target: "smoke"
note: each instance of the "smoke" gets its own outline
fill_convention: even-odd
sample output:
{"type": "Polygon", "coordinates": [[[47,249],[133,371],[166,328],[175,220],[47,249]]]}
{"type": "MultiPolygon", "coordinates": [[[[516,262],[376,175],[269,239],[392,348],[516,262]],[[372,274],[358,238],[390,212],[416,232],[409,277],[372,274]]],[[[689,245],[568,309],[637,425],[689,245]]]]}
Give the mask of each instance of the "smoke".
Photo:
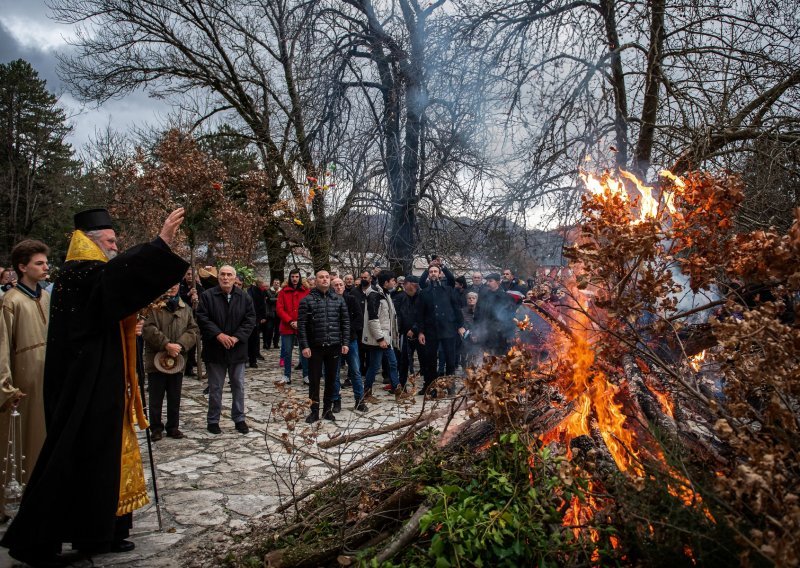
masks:
{"type": "MultiPolygon", "coordinates": [[[[678,313],[686,312],[718,300],[722,298],[717,285],[711,285],[710,290],[701,290],[696,293],[693,292],[689,284],[689,277],[682,272],[679,266],[672,266],[670,269],[674,282],[682,287],[682,291],[677,293],[670,293],[668,297],[677,299],[677,304],[676,309],[678,313]]],[[[698,312],[687,317],[684,321],[690,324],[699,324],[707,322],[714,308],[710,308],[698,312]]]]}

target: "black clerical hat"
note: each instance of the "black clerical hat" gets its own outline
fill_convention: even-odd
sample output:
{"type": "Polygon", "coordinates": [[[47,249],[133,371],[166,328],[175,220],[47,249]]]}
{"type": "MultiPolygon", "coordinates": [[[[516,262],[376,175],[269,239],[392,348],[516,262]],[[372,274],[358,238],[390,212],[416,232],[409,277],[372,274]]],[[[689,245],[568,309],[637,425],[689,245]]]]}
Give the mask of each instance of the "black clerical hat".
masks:
{"type": "Polygon", "coordinates": [[[96,208],[79,212],[74,215],[74,224],[76,229],[86,231],[105,229],[113,229],[111,216],[106,208],[96,208]]]}

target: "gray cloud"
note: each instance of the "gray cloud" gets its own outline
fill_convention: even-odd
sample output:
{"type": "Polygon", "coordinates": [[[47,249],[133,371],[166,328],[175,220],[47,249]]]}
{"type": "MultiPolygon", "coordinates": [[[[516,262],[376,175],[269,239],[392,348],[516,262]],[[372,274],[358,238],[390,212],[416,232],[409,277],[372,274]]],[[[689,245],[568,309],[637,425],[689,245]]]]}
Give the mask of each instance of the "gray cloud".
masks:
{"type": "MultiPolygon", "coordinates": [[[[111,100],[100,106],[78,102],[69,92],[69,87],[57,76],[58,55],[67,53],[72,48],[65,43],[57,50],[39,48],[21,44],[3,21],[0,21],[0,63],[6,63],[20,58],[28,61],[45,81],[49,90],[59,96],[61,104],[66,108],[74,129],[69,141],[77,148],[83,146],[99,131],[104,130],[110,125],[113,130],[123,132],[150,124],[159,124],[170,110],[170,105],[162,100],[149,98],[144,92],[138,91],[119,99],[111,100]]],[[[10,0],[0,0],[0,17],[28,21],[33,25],[52,29],[55,35],[66,35],[67,28],[48,19],[48,9],[43,0],[28,0],[21,2],[10,0]]]]}

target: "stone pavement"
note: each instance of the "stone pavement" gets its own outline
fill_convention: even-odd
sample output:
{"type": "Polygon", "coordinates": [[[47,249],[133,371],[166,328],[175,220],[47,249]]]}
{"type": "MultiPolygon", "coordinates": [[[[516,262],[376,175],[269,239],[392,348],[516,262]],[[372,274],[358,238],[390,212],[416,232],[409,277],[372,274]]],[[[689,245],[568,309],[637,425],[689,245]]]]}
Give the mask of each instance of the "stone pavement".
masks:
{"type": "MultiPolygon", "coordinates": [[[[279,414],[281,401],[295,400],[298,406],[307,402],[307,387],[302,383],[300,371],[292,370],[293,380],[290,387],[278,387],[273,383],[281,377],[277,350],[263,351],[267,361],[259,361],[259,369],[246,369],[247,421],[251,429],[248,435],[239,435],[230,419],[230,392],[225,388],[222,405],[228,407],[220,423],[222,435],[212,435],[206,431],[207,398],[201,393],[205,384],[193,378],[184,378],[181,411],[181,429],[187,437],[179,440],[166,438],[153,444],[157,467],[163,531],[159,531],[155,503],[135,512],[131,538],[137,545],[131,553],[102,555],[91,558],[94,566],[148,567],[211,566],[218,564],[220,559],[202,557],[203,545],[229,538],[226,534],[246,533],[248,521],[272,513],[280,503],[291,498],[293,485],[298,490],[333,474],[336,470],[391,440],[396,432],[322,450],[315,443],[335,435],[375,428],[417,415],[422,409],[423,399],[419,395],[404,405],[397,405],[394,397],[381,390],[381,375],[377,377],[374,391],[380,402],[369,406],[367,414],[351,411],[354,401],[351,389],[342,389],[342,412],[338,414],[336,424],[321,420],[315,428],[307,428],[301,417],[296,429],[288,431],[286,422],[279,414]],[[300,449],[290,455],[283,446],[282,436],[300,449]]],[[[146,439],[141,432],[140,444],[149,484],[150,475],[146,439]]],[[[16,565],[4,549],[0,549],[0,568],[16,565]]],[[[426,404],[426,409],[450,403],[440,401],[426,404]]]]}

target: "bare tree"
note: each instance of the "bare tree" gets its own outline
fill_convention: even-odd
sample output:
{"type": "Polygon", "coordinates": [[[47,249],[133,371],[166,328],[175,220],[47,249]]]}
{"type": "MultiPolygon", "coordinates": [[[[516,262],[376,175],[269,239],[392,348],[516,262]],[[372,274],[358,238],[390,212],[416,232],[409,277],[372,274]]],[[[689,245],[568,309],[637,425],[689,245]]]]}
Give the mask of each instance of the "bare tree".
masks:
{"type": "Polygon", "coordinates": [[[796,66],[798,7],[792,2],[719,0],[678,2],[668,0],[628,1],[525,0],[511,3],[498,0],[479,4],[461,1],[461,39],[476,56],[496,66],[498,80],[494,85],[495,109],[505,113],[508,146],[516,150],[515,164],[525,166],[510,187],[509,198],[544,204],[550,195],[569,196],[575,173],[588,155],[596,158],[592,166],[627,167],[645,176],[653,164],[670,167],[679,172],[709,164],[740,167],[742,153],[752,150],[752,142],[768,135],[790,144],[798,139],[797,97],[800,74],[796,66]]]}

